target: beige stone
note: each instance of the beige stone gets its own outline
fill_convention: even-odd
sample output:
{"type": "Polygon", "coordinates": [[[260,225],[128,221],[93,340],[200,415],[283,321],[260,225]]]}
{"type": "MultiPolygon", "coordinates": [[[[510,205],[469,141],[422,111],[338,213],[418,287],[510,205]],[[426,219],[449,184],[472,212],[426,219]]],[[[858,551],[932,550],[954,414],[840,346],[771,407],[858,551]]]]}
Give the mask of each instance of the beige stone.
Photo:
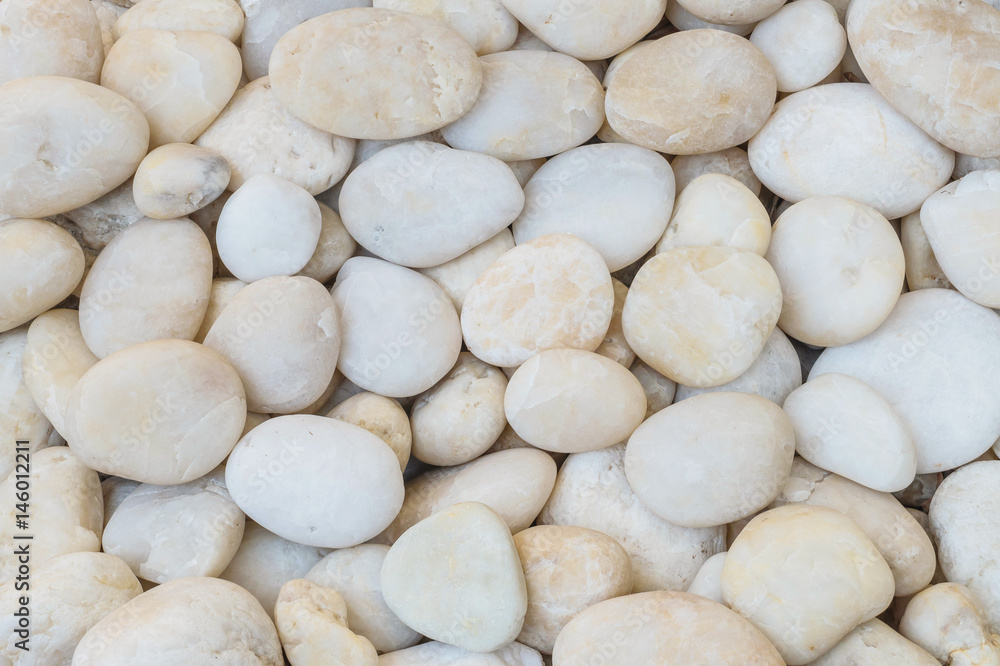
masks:
{"type": "Polygon", "coordinates": [[[787,506],[767,511],[755,517],[739,535],[728,552],[722,575],[722,590],[726,605],[748,619],[771,640],[789,666],[806,664],[821,656],[858,625],[875,617],[889,605],[893,596],[893,578],[888,566],[867,536],[850,518],[832,509],[809,506],[787,506]]]}
{"type": "Polygon", "coordinates": [[[338,368],[345,377],[361,388],[388,397],[402,398],[416,395],[429,389],[449,372],[457,360],[462,346],[461,324],[449,297],[434,281],[412,270],[373,258],[356,256],[346,262],[339,272],[332,292],[340,317],[342,340],[338,368]]]}
{"type": "Polygon", "coordinates": [[[156,219],[167,219],[183,217],[203,207],[216,199],[225,191],[230,179],[230,167],[223,157],[213,151],[188,144],[165,144],[151,151],[140,164],[133,180],[133,196],[136,205],[143,215],[156,219]]]}
{"type": "Polygon", "coordinates": [[[507,525],[492,509],[478,502],[465,502],[443,509],[420,522],[400,537],[386,555],[381,574],[382,593],[390,609],[408,625],[427,637],[478,652],[490,652],[514,640],[521,630],[527,607],[527,596],[525,580],[516,548],[507,525]]]}
{"type": "Polygon", "coordinates": [[[128,100],[111,90],[89,83],[69,78],[45,76],[18,79],[0,86],[0,144],[11,147],[0,154],[0,212],[15,217],[39,218],[71,210],[88,203],[115,189],[131,176],[146,153],[149,139],[149,127],[140,110],[128,100]]]}
{"type": "Polygon", "coordinates": [[[955,4],[933,0],[916,0],[901,11],[897,4],[886,0],[867,0],[851,5],[846,24],[854,56],[868,79],[885,99],[939,142],[961,153],[981,157],[1000,157],[1000,113],[993,103],[1000,88],[1000,80],[995,73],[996,52],[1000,45],[1000,17],[984,2],[955,4]],[[923,64],[934,61],[935,67],[928,70],[923,64]]]}
{"type": "Polygon", "coordinates": [[[399,461],[401,470],[405,470],[407,462],[410,458],[413,439],[409,416],[396,400],[368,392],[362,392],[345,400],[328,412],[325,416],[347,422],[365,429],[380,437],[395,453],[399,461]]]}
{"type": "Polygon", "coordinates": [[[696,16],[683,7],[677,0],[668,0],[665,15],[671,25],[682,31],[701,29],[714,29],[721,30],[742,36],[750,35],[757,22],[730,25],[708,22],[696,16]]]}
{"type": "Polygon", "coordinates": [[[298,275],[312,278],[321,283],[325,283],[335,276],[338,271],[354,253],[357,248],[357,244],[345,227],[339,214],[325,204],[318,202],[321,214],[321,230],[316,249],[306,265],[299,271],[298,275]]]}
{"type": "Polygon", "coordinates": [[[1000,662],[1000,637],[991,629],[975,595],[969,588],[955,583],[947,582],[932,586],[915,595],[908,604],[900,622],[900,633],[930,653],[941,663],[954,664],[968,664],[972,666],[989,666],[1000,662]]]}
{"type": "Polygon", "coordinates": [[[595,351],[595,353],[610,359],[626,368],[630,368],[635,360],[636,356],[634,351],[630,348],[624,334],[621,319],[628,288],[620,281],[612,277],[615,298],[612,319],[607,333],[604,339],[595,351]]]}
{"type": "Polygon", "coordinates": [[[721,576],[727,553],[722,552],[714,555],[704,562],[687,589],[688,593],[698,595],[720,604],[724,604],[721,587],[721,576]]]}
{"type": "Polygon", "coordinates": [[[609,328],[614,305],[614,292],[607,266],[598,252],[584,241],[567,234],[553,234],[535,239],[506,252],[479,276],[467,294],[462,313],[462,330],[469,350],[483,360],[496,366],[517,366],[539,351],[557,348],[570,348],[592,351],[600,345],[609,328]]]}
{"type": "Polygon", "coordinates": [[[0,542],[7,546],[0,555],[0,581],[9,581],[19,574],[31,576],[40,565],[57,556],[71,553],[100,551],[103,526],[103,498],[98,473],[87,467],[66,447],[56,446],[31,453],[29,469],[17,469],[0,484],[0,492],[11,500],[0,511],[0,542]],[[26,513],[16,507],[17,493],[22,491],[18,486],[16,475],[27,473],[29,492],[28,531],[16,528],[17,514],[26,513]],[[31,533],[29,562],[20,561],[16,549],[20,542],[13,537],[31,533]]]}
{"type": "Polygon", "coordinates": [[[215,119],[233,96],[240,79],[242,68],[239,50],[225,37],[209,32],[138,29],[128,32],[115,42],[104,63],[100,84],[126,97],[142,110],[150,126],[150,148],[170,143],[188,143],[197,138],[215,119]]]}
{"type": "Polygon", "coordinates": [[[575,617],[559,636],[553,655],[553,663],[562,666],[584,666],[590,664],[595,654],[607,655],[604,662],[610,666],[629,666],[637,664],[661,664],[665,666],[780,666],[784,663],[775,648],[762,633],[749,622],[724,606],[694,595],[677,591],[655,591],[612,599],[592,606],[575,617]]]}
{"type": "Polygon", "coordinates": [[[98,84],[104,56],[103,43],[100,23],[94,8],[88,0],[8,0],[0,8],[0,84],[16,79],[34,76],[62,76],[98,84]]]}
{"type": "Polygon", "coordinates": [[[637,358],[630,367],[630,371],[640,382],[643,387],[647,402],[647,409],[646,418],[668,406],[673,402],[679,387],[674,381],[660,374],[641,360],[637,358]]]}
{"type": "Polygon", "coordinates": [[[905,277],[904,256],[899,238],[887,220],[875,209],[845,197],[810,197],[792,206],[778,217],[773,229],[771,243],[765,256],[777,275],[782,288],[782,309],[778,324],[785,333],[805,343],[825,347],[833,347],[858,340],[874,330],[888,317],[899,296],[905,277]]]}
{"type": "Polygon", "coordinates": [[[936,666],[940,663],[928,652],[902,636],[880,620],[872,619],[855,628],[829,651],[818,659],[812,662],[811,666],[854,666],[858,664],[866,664],[890,666],[894,664],[913,666],[936,666]]]}
{"type": "Polygon", "coordinates": [[[213,280],[208,306],[200,328],[194,339],[195,342],[203,343],[205,338],[212,327],[222,313],[235,297],[247,284],[235,278],[229,277],[218,277],[213,280]]]}
{"type": "MultiPolygon", "coordinates": [[[[28,326],[23,326],[0,334],[0,436],[7,442],[28,441],[27,448],[32,452],[44,447],[52,445],[58,436],[42,410],[32,398],[24,373],[24,359],[27,349],[28,326]]],[[[15,467],[15,455],[0,457],[0,480],[4,480],[15,467]]]]}
{"type": "Polygon", "coordinates": [[[517,640],[546,654],[551,653],[560,632],[573,617],[592,605],[608,599],[630,594],[632,587],[632,572],[628,553],[611,537],[596,531],[577,527],[539,525],[513,535],[526,582],[528,603],[524,624],[517,640]]]}
{"type": "Polygon", "coordinates": [[[70,295],[83,276],[84,268],[84,253],[75,239],[66,231],[47,221],[15,218],[0,222],[0,284],[5,285],[0,303],[0,332],[11,330],[53,307],[70,295]]]}
{"type": "Polygon", "coordinates": [[[30,583],[30,618],[32,625],[30,639],[26,644],[30,649],[27,653],[16,645],[23,637],[17,633],[19,618],[13,614],[20,607],[19,600],[28,590],[13,580],[0,586],[0,607],[3,613],[0,628],[6,638],[0,649],[0,658],[6,663],[26,666],[67,665],[71,663],[75,648],[86,632],[103,617],[142,593],[139,582],[124,562],[114,556],[102,553],[79,552],[58,556],[32,568],[30,583]]]}
{"type": "Polygon", "coordinates": [[[175,220],[142,220],[124,230],[102,251],[85,280],[80,299],[80,324],[83,337],[94,354],[101,358],[135,344],[156,340],[172,339],[191,340],[197,334],[209,301],[212,276],[211,247],[203,232],[190,220],[184,218],[175,220]]]}
{"type": "Polygon", "coordinates": [[[113,28],[118,19],[128,8],[115,3],[113,0],[90,0],[96,12],[100,26],[103,45],[103,52],[105,57],[114,43],[113,28]]]}
{"type": "Polygon", "coordinates": [[[476,1],[472,0],[374,0],[373,5],[378,8],[402,11],[417,14],[443,22],[463,37],[479,55],[484,55],[507,50],[513,44],[518,32],[518,22],[504,6],[501,0],[476,1]]]}
{"type": "Polygon", "coordinates": [[[483,89],[473,107],[464,115],[442,129],[443,138],[454,148],[484,153],[506,161],[532,159],[552,156],[582,144],[594,136],[604,120],[604,92],[599,80],[579,61],[567,55],[540,51],[507,51],[482,57],[483,89]]]}
{"type": "Polygon", "coordinates": [[[403,480],[395,454],[381,439],[362,428],[334,419],[310,415],[291,415],[273,418],[256,427],[240,440],[230,455],[226,469],[226,484],[233,498],[248,517],[272,532],[297,543],[328,548],[350,547],[371,539],[388,526],[398,512],[403,500],[403,480]]]}
{"type": "Polygon", "coordinates": [[[244,13],[235,0],[145,0],[126,11],[116,22],[113,29],[113,39],[118,40],[126,33],[140,29],[149,29],[175,31],[203,31],[215,33],[237,44],[244,26],[244,13]]]}
{"type": "Polygon", "coordinates": [[[232,583],[214,578],[185,578],[164,584],[145,592],[106,616],[85,635],[74,654],[74,662],[79,666],[150,666],[163,663],[165,656],[179,664],[196,664],[214,660],[220,663],[244,664],[248,666],[283,666],[282,651],[275,627],[252,594],[232,583]]]}
{"type": "Polygon", "coordinates": [[[308,277],[274,277],[256,281],[239,291],[220,314],[205,338],[205,346],[218,352],[236,368],[246,389],[248,406],[251,411],[284,414],[302,410],[321,397],[330,384],[335,372],[341,337],[341,331],[333,300],[322,285],[308,277]]]}
{"type": "Polygon", "coordinates": [[[237,372],[222,356],[210,349],[189,341],[161,340],[131,346],[102,360],[85,372],[72,391],[66,418],[67,438],[74,453],[92,469],[142,482],[166,485],[184,483],[203,476],[222,462],[238,440],[246,418],[245,394],[237,372]]]}
{"type": "Polygon", "coordinates": [[[516,246],[510,229],[504,229],[488,240],[480,244],[456,258],[437,266],[419,269],[421,273],[431,278],[444,290],[451,300],[457,312],[461,314],[465,298],[472,285],[482,272],[504,253],[516,246]]]}
{"type": "Polygon", "coordinates": [[[379,666],[438,666],[443,663],[452,666],[543,666],[542,656],[536,651],[517,642],[510,643],[489,653],[472,652],[452,645],[435,641],[430,641],[410,648],[380,655],[379,666]]]}
{"type": "Polygon", "coordinates": [[[621,65],[609,82],[606,105],[608,121],[612,128],[627,140],[652,149],[672,154],[685,154],[718,151],[738,145],[752,137],[768,118],[775,101],[776,85],[774,72],[764,55],[744,38],[717,30],[692,30],[666,36],[639,50],[621,65]]]}
{"type": "Polygon", "coordinates": [[[769,16],[760,21],[749,38],[751,42],[761,50],[774,68],[779,92],[794,92],[808,88],[820,82],[837,69],[846,51],[847,37],[834,8],[822,0],[808,0],[799,4],[788,3],[769,16]]]}
{"type": "Polygon", "coordinates": [[[748,1],[728,0],[680,0],[681,4],[689,11],[703,20],[728,25],[752,23],[770,16],[784,4],[785,0],[752,0],[748,1]]]}
{"type": "Polygon", "coordinates": [[[919,210],[903,217],[900,223],[901,231],[900,238],[905,260],[906,281],[909,291],[930,288],[953,288],[951,283],[938,262],[923,227],[919,210]]]}
{"type": "Polygon", "coordinates": [[[330,188],[346,174],[354,154],[355,142],[318,129],[302,121],[281,105],[267,76],[255,80],[236,92],[228,104],[195,142],[199,146],[215,150],[226,159],[233,171],[229,189],[235,190],[243,185],[251,176],[263,174],[274,175],[294,183],[315,195],[330,188]]]}
{"type": "Polygon", "coordinates": [[[777,320],[782,304],[781,289],[774,271],[759,255],[726,247],[676,248],[659,254],[644,264],[631,285],[622,316],[623,329],[630,346],[640,358],[660,373],[681,384],[699,387],[711,387],[729,382],[743,373],[759,355],[777,320]]]}
{"type": "Polygon", "coordinates": [[[669,589],[676,590],[686,589],[706,559],[725,549],[725,531],[724,527],[688,528],[668,523],[657,516],[642,503],[629,486],[624,469],[625,445],[616,445],[607,449],[570,455],[560,468],[555,486],[537,522],[544,525],[566,525],[584,527],[602,532],[617,540],[629,554],[632,563],[634,592],[669,589]]]}
{"type": "Polygon", "coordinates": [[[474,105],[483,81],[482,69],[474,51],[458,33],[432,18],[383,9],[357,8],[334,12],[312,19],[288,31],[276,44],[269,63],[270,80],[280,101],[294,114],[317,128],[343,136],[361,139],[391,139],[411,137],[443,127],[466,113],[474,105]]]}
{"type": "Polygon", "coordinates": [[[368,639],[357,635],[349,628],[347,621],[347,609],[343,598],[334,590],[304,579],[296,579],[288,582],[281,589],[277,598],[274,612],[277,630],[287,657],[292,666],[377,666],[379,660],[376,650],[368,639]]]}
{"type": "Polygon", "coordinates": [[[691,181],[677,199],[667,227],[654,248],[657,253],[678,247],[723,246],[752,252],[763,256],[767,250],[771,235],[771,221],[767,212],[754,192],[734,178],[720,173],[706,173],[691,181]]]}
{"type": "Polygon", "coordinates": [[[484,455],[466,464],[451,467],[432,469],[408,481],[403,506],[391,524],[379,538],[382,543],[393,543],[408,529],[437,511],[461,502],[479,502],[488,506],[503,518],[512,533],[516,534],[529,527],[535,520],[551,493],[556,480],[556,466],[551,457],[542,451],[530,448],[514,448],[484,455]]]}

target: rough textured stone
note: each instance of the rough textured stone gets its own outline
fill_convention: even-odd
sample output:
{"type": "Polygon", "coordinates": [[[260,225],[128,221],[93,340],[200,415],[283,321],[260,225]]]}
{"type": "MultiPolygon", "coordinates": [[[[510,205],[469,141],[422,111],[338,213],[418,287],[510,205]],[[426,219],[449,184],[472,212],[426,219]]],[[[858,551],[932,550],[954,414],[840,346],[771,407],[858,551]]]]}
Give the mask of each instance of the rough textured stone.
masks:
{"type": "Polygon", "coordinates": [[[216,199],[225,191],[230,179],[230,167],[224,158],[213,151],[188,144],[167,144],[152,151],[141,162],[133,180],[133,195],[136,206],[144,215],[156,219],[167,219],[183,217],[207,205],[216,199]]]}
{"type": "Polygon", "coordinates": [[[295,579],[285,584],[279,593],[274,612],[277,630],[286,655],[292,666],[318,666],[323,663],[337,666],[377,666],[379,660],[376,650],[368,639],[357,635],[348,626],[346,605],[343,598],[334,590],[304,579],[295,579]]]}
{"type": "Polygon", "coordinates": [[[926,650],[941,663],[989,666],[1000,661],[1000,638],[990,628],[975,594],[965,586],[950,582],[934,585],[920,592],[910,600],[900,621],[900,632],[907,638],[926,650]]]}

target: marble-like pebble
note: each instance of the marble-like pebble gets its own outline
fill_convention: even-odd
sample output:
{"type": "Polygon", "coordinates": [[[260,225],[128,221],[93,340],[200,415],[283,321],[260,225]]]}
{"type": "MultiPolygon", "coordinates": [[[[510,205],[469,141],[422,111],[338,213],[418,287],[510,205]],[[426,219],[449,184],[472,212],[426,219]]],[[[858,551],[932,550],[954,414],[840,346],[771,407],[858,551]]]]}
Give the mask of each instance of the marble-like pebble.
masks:
{"type": "Polygon", "coordinates": [[[706,21],[694,15],[676,0],[668,0],[665,15],[671,25],[682,31],[701,29],[712,29],[721,30],[742,36],[749,36],[756,25],[756,22],[730,25],[706,21]]]}
{"type": "Polygon", "coordinates": [[[629,346],[622,327],[621,319],[625,301],[627,297],[628,287],[616,278],[612,277],[615,298],[611,322],[607,333],[604,339],[595,351],[599,355],[603,356],[627,368],[631,367],[636,358],[635,352],[629,346]]]}
{"type": "Polygon", "coordinates": [[[664,376],[650,367],[640,359],[636,358],[629,369],[632,374],[638,379],[643,388],[647,402],[647,410],[645,419],[673,403],[675,398],[680,399],[679,393],[680,387],[672,380],[664,376]]]}
{"type": "Polygon", "coordinates": [[[400,463],[401,471],[405,469],[411,454],[413,436],[409,416],[396,400],[368,392],[361,392],[341,402],[328,412],[325,416],[347,422],[365,429],[380,437],[395,453],[400,463]]]}
{"type": "Polygon", "coordinates": [[[373,0],[372,5],[378,8],[410,12],[441,21],[461,35],[480,56],[507,50],[512,46],[517,36],[519,24],[517,19],[510,13],[501,0],[373,0]]]}
{"type": "Polygon", "coordinates": [[[924,649],[903,637],[879,619],[873,619],[858,626],[820,658],[812,662],[811,666],[853,666],[857,664],[890,665],[895,664],[911,666],[937,666],[940,662],[924,649]]]}
{"type": "Polygon", "coordinates": [[[516,642],[510,643],[494,651],[486,653],[475,652],[437,641],[429,641],[413,647],[381,655],[378,666],[544,666],[542,656],[535,650],[516,642]]]}
{"type": "Polygon", "coordinates": [[[88,0],[7,0],[0,8],[0,85],[16,79],[34,76],[61,76],[98,84],[104,58],[103,41],[100,23],[95,9],[88,0]]]}
{"type": "Polygon", "coordinates": [[[299,271],[298,275],[311,278],[322,283],[328,282],[355,252],[357,248],[357,243],[347,231],[339,214],[334,210],[321,202],[317,202],[321,213],[321,230],[315,251],[305,266],[299,271]]]}
{"type": "Polygon", "coordinates": [[[378,655],[371,642],[351,631],[346,619],[347,609],[343,598],[334,590],[304,579],[296,579],[288,582],[280,590],[274,610],[275,623],[285,654],[292,666],[310,666],[324,664],[339,666],[378,666],[378,655]]]}
{"type": "Polygon", "coordinates": [[[900,622],[901,634],[923,648],[941,663],[980,665],[987,666],[1000,662],[1000,638],[989,625],[975,593],[963,585],[947,582],[931,586],[914,596],[907,605],[900,622]]]}
{"type": "MultiPolygon", "coordinates": [[[[79,241],[86,251],[92,250],[95,257],[118,233],[145,217],[135,204],[133,192],[133,180],[130,178],[106,194],[86,204],[62,214],[74,224],[79,235],[79,241]]],[[[93,263],[93,259],[88,259],[88,266],[93,263]]]]}
{"type": "Polygon", "coordinates": [[[515,243],[511,231],[506,228],[494,236],[456,258],[437,266],[419,269],[421,273],[431,278],[444,290],[451,300],[458,314],[461,314],[466,295],[478,276],[504,253],[514,247],[515,243]]]}
{"type": "Polygon", "coordinates": [[[938,262],[922,224],[920,212],[917,211],[903,217],[900,221],[900,239],[905,259],[906,281],[909,291],[930,288],[952,288],[952,284],[938,262]]]}
{"type": "Polygon", "coordinates": [[[140,164],[133,179],[133,195],[136,206],[143,215],[156,219],[167,219],[184,217],[217,199],[225,191],[230,179],[230,167],[222,156],[208,149],[180,143],[160,146],[149,153],[140,164]]]}
{"type": "Polygon", "coordinates": [[[778,92],[794,92],[806,89],[820,82],[836,69],[843,58],[847,45],[847,36],[834,8],[822,0],[805,0],[804,2],[788,3],[758,23],[748,40],[762,51],[774,68],[778,92]]]}
{"type": "Polygon", "coordinates": [[[233,277],[218,277],[213,279],[209,301],[200,329],[194,338],[195,342],[202,343],[211,329],[222,313],[235,297],[247,284],[233,277]]]}
{"type": "Polygon", "coordinates": [[[726,25],[738,25],[759,21],[771,15],[785,4],[785,0],[678,0],[690,12],[703,20],[726,25]]]}
{"type": "Polygon", "coordinates": [[[149,29],[175,31],[206,31],[220,35],[238,44],[244,25],[244,12],[235,0],[146,0],[135,5],[118,18],[113,28],[113,38],[117,40],[130,31],[141,29],[149,29]]]}
{"type": "Polygon", "coordinates": [[[723,552],[714,555],[704,562],[687,589],[688,593],[704,597],[720,604],[724,604],[721,587],[721,576],[727,553],[723,552]]]}

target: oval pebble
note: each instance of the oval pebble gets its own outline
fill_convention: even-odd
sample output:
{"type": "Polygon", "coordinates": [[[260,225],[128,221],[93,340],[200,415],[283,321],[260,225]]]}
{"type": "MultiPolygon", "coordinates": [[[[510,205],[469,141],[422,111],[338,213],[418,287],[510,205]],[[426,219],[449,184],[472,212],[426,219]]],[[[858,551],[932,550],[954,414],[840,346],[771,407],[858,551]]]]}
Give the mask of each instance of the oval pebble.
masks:
{"type": "Polygon", "coordinates": [[[211,203],[225,191],[230,179],[230,167],[224,158],[213,151],[188,144],[167,144],[152,151],[141,162],[133,180],[133,196],[136,206],[143,215],[156,219],[167,219],[183,217],[211,203]]]}
{"type": "Polygon", "coordinates": [[[703,20],[725,25],[736,25],[756,22],[771,15],[785,4],[785,0],[678,0],[690,12],[703,20]]]}
{"type": "Polygon", "coordinates": [[[374,0],[373,6],[377,8],[396,10],[414,13],[443,22],[463,37],[480,56],[507,50],[513,45],[518,33],[518,22],[500,0],[477,1],[473,0],[392,0],[374,0]]]}
{"type": "Polygon", "coordinates": [[[762,51],[774,68],[778,92],[794,92],[808,88],[819,83],[837,68],[843,58],[847,45],[847,36],[834,8],[822,0],[808,0],[797,3],[788,3],[758,23],[748,39],[762,51]]]}
{"type": "Polygon", "coordinates": [[[0,85],[16,79],[34,76],[61,76],[99,84],[101,68],[104,58],[103,40],[100,23],[94,6],[86,0],[7,0],[0,8],[0,85]]]}
{"type": "Polygon", "coordinates": [[[141,29],[150,29],[174,31],[203,31],[215,33],[237,44],[244,26],[244,14],[239,4],[234,0],[146,0],[133,6],[118,18],[113,27],[113,38],[118,40],[130,31],[141,29]]]}

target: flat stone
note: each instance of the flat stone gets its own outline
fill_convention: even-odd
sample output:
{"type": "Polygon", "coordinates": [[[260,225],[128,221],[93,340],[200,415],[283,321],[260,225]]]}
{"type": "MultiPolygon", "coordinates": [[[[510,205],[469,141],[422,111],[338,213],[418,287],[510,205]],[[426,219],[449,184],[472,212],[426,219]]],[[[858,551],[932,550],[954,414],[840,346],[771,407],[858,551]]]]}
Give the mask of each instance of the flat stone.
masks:
{"type": "Polygon", "coordinates": [[[99,83],[104,54],[101,27],[96,11],[88,0],[8,0],[0,9],[0,85],[16,79],[37,76],[59,76],[99,83]]]}
{"type": "Polygon", "coordinates": [[[882,664],[907,664],[913,666],[935,666],[940,663],[928,652],[905,638],[878,619],[873,619],[860,625],[853,630],[824,655],[813,662],[811,666],[852,666],[859,663],[882,664]]]}
{"type": "Polygon", "coordinates": [[[472,652],[458,647],[435,641],[430,641],[413,647],[381,655],[378,666],[439,666],[444,663],[450,666],[543,666],[542,656],[536,651],[517,642],[510,643],[489,653],[472,652]]]}
{"type": "Polygon", "coordinates": [[[500,0],[400,0],[374,0],[373,5],[377,8],[390,9],[414,13],[443,22],[463,37],[479,55],[505,51],[513,45],[518,33],[518,20],[511,14],[500,0]]]}
{"type": "Polygon", "coordinates": [[[233,0],[145,0],[126,11],[116,22],[113,29],[113,39],[118,40],[126,33],[140,29],[150,29],[174,31],[203,31],[215,33],[233,42],[238,44],[244,25],[244,14],[239,4],[233,0]]]}
{"type": "Polygon", "coordinates": [[[140,164],[133,180],[133,195],[136,206],[145,216],[157,219],[167,219],[183,217],[207,205],[216,199],[225,191],[230,179],[230,167],[224,158],[213,151],[188,144],[166,144],[150,152],[140,164]]]}
{"type": "Polygon", "coordinates": [[[784,4],[786,0],[679,0],[680,4],[684,6],[689,12],[703,20],[726,25],[736,25],[756,22],[771,15],[784,4]]]}
{"type": "Polygon", "coordinates": [[[285,584],[279,593],[274,611],[276,627],[286,655],[292,666],[319,666],[324,663],[333,666],[377,666],[379,659],[376,650],[368,639],[357,635],[351,631],[346,619],[347,609],[343,598],[334,590],[304,579],[295,579],[285,584]]]}

